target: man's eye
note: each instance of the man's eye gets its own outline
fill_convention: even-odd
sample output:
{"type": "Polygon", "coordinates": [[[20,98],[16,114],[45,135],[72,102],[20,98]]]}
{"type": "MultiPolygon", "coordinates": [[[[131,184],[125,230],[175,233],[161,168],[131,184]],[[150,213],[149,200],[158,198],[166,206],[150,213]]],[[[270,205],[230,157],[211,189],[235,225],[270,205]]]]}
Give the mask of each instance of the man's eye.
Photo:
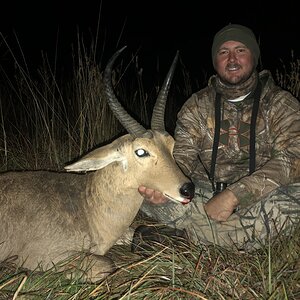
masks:
{"type": "Polygon", "coordinates": [[[218,55],[226,55],[228,51],[224,50],[220,50],[218,53],[218,55]]]}
{"type": "Polygon", "coordinates": [[[244,48],[238,48],[237,51],[241,53],[244,52],[248,51],[244,48]]]}
{"type": "Polygon", "coordinates": [[[135,154],[139,157],[143,157],[150,156],[150,155],[146,150],[142,149],[137,149],[136,151],[135,149],[135,154]]]}

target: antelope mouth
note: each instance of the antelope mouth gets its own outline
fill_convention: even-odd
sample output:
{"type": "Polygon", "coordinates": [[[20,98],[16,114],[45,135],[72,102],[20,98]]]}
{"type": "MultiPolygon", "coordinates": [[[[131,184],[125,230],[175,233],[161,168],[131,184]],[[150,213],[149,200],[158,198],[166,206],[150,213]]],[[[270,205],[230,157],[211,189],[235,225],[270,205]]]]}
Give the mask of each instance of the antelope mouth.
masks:
{"type": "Polygon", "coordinates": [[[184,205],[189,203],[190,201],[191,203],[191,199],[185,198],[179,199],[181,200],[171,197],[173,196],[167,195],[169,194],[164,194],[165,197],[169,200],[173,202],[178,204],[179,203],[184,205]]]}

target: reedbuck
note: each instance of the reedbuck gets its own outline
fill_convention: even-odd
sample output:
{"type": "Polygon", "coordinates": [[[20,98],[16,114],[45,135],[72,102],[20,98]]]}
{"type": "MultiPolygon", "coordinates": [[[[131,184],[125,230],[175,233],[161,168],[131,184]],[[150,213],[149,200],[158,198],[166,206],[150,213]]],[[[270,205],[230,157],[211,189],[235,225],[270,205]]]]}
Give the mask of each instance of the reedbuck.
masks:
{"type": "Polygon", "coordinates": [[[12,256],[18,256],[18,262],[24,267],[32,270],[41,265],[44,270],[75,253],[86,253],[77,268],[89,267],[89,274],[85,273],[84,280],[98,281],[114,269],[113,261],[104,256],[107,252],[130,226],[144,200],[138,191],[138,186],[143,185],[160,191],[171,200],[180,203],[187,203],[194,197],[194,186],[178,167],[172,155],[174,140],[165,130],[164,121],[165,104],[178,56],[176,55],[156,101],[151,122],[151,130],[147,130],[127,113],[117,100],[113,89],[111,77],[114,62],[125,47],[113,54],[104,71],[105,91],[110,108],[128,133],[116,139],[111,143],[94,150],[76,162],[66,167],[67,172],[34,171],[2,173],[0,177],[0,261],[12,256]]]}

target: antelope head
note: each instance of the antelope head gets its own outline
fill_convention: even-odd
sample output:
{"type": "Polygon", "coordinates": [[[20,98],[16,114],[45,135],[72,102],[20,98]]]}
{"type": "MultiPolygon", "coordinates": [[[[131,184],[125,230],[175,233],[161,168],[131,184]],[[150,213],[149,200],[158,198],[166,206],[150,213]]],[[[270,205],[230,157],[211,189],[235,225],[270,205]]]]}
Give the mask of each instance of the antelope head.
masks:
{"type": "MultiPolygon", "coordinates": [[[[166,131],[164,117],[167,98],[173,76],[178,59],[178,50],[177,52],[156,101],[153,111],[151,121],[151,130],[146,129],[126,112],[119,102],[114,92],[111,79],[112,77],[112,70],[115,60],[126,47],[125,46],[113,55],[106,67],[104,75],[104,80],[107,98],[110,107],[114,114],[130,135],[136,138],[143,138],[147,143],[153,142],[157,139],[158,144],[155,145],[159,152],[152,153],[141,147],[134,152],[136,156],[143,160],[154,155],[159,159],[164,159],[168,157],[167,164],[163,167],[167,168],[167,172],[165,180],[157,172],[157,179],[161,180],[165,181],[165,185],[166,189],[168,185],[172,184],[171,178],[174,172],[175,177],[182,178],[181,172],[175,163],[172,154],[174,143],[173,137],[166,131]],[[170,180],[168,183],[168,177],[170,180]]],[[[194,197],[194,186],[190,181],[186,180],[180,188],[180,193],[183,199],[174,198],[172,195],[167,193],[167,191],[161,190],[164,195],[172,201],[185,203],[194,197]]],[[[165,173],[166,170],[160,170],[161,174],[165,173]]]]}
{"type": "Polygon", "coordinates": [[[105,92],[109,106],[115,116],[129,133],[115,140],[109,145],[96,149],[79,161],[65,168],[69,171],[86,171],[99,170],[112,163],[117,162],[120,167],[114,170],[114,179],[109,179],[110,182],[116,181],[116,190],[124,189],[117,195],[129,195],[128,190],[134,190],[139,198],[138,186],[142,185],[159,191],[172,201],[185,204],[189,202],[194,196],[194,185],[182,172],[174,160],[172,153],[174,145],[174,139],[165,129],[164,117],[167,98],[176,65],[178,58],[178,51],[175,57],[158,96],[154,107],[151,122],[151,129],[146,129],[125,110],[118,100],[114,92],[112,81],[112,71],[115,61],[120,54],[127,47],[123,47],[112,56],[107,65],[104,72],[104,80],[105,92]],[[106,151],[102,151],[105,147],[106,151]]]}

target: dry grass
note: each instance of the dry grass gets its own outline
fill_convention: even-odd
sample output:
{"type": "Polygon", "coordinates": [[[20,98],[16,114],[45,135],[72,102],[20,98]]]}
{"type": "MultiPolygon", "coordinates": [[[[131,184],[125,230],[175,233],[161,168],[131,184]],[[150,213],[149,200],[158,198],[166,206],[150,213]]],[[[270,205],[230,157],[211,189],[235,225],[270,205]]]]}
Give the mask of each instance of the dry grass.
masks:
{"type": "Polygon", "coordinates": [[[293,95],[299,99],[300,95],[300,59],[294,56],[293,50],[291,53],[291,59],[289,64],[287,66],[283,61],[282,64],[282,69],[280,70],[276,70],[276,79],[279,85],[285,88],[290,91],[293,95]]]}
{"type": "Polygon", "coordinates": [[[195,246],[183,241],[176,241],[176,246],[166,246],[158,244],[153,246],[154,250],[150,256],[144,257],[131,253],[127,246],[114,246],[108,254],[117,259],[119,267],[117,271],[98,284],[81,283],[78,279],[67,279],[64,273],[57,272],[55,268],[44,273],[32,273],[16,268],[12,262],[2,262],[0,276],[0,299],[11,299],[18,294],[18,299],[152,299],[269,299],[300,299],[300,240],[299,229],[295,235],[279,239],[264,249],[251,253],[245,253],[232,250],[230,251],[214,246],[195,246]]]}
{"type": "Polygon", "coordinates": [[[65,163],[86,152],[96,145],[110,139],[123,129],[110,112],[103,93],[102,78],[102,71],[98,65],[90,59],[93,55],[86,55],[86,49],[79,47],[78,51],[73,56],[74,61],[71,79],[59,84],[55,75],[55,67],[50,65],[45,56],[43,60],[43,66],[37,70],[36,79],[31,79],[31,74],[27,67],[22,65],[19,61],[15,60],[16,72],[15,76],[8,81],[9,87],[1,93],[3,101],[1,107],[1,125],[0,156],[2,160],[1,170],[20,169],[51,169],[60,170],[65,163]]]}

